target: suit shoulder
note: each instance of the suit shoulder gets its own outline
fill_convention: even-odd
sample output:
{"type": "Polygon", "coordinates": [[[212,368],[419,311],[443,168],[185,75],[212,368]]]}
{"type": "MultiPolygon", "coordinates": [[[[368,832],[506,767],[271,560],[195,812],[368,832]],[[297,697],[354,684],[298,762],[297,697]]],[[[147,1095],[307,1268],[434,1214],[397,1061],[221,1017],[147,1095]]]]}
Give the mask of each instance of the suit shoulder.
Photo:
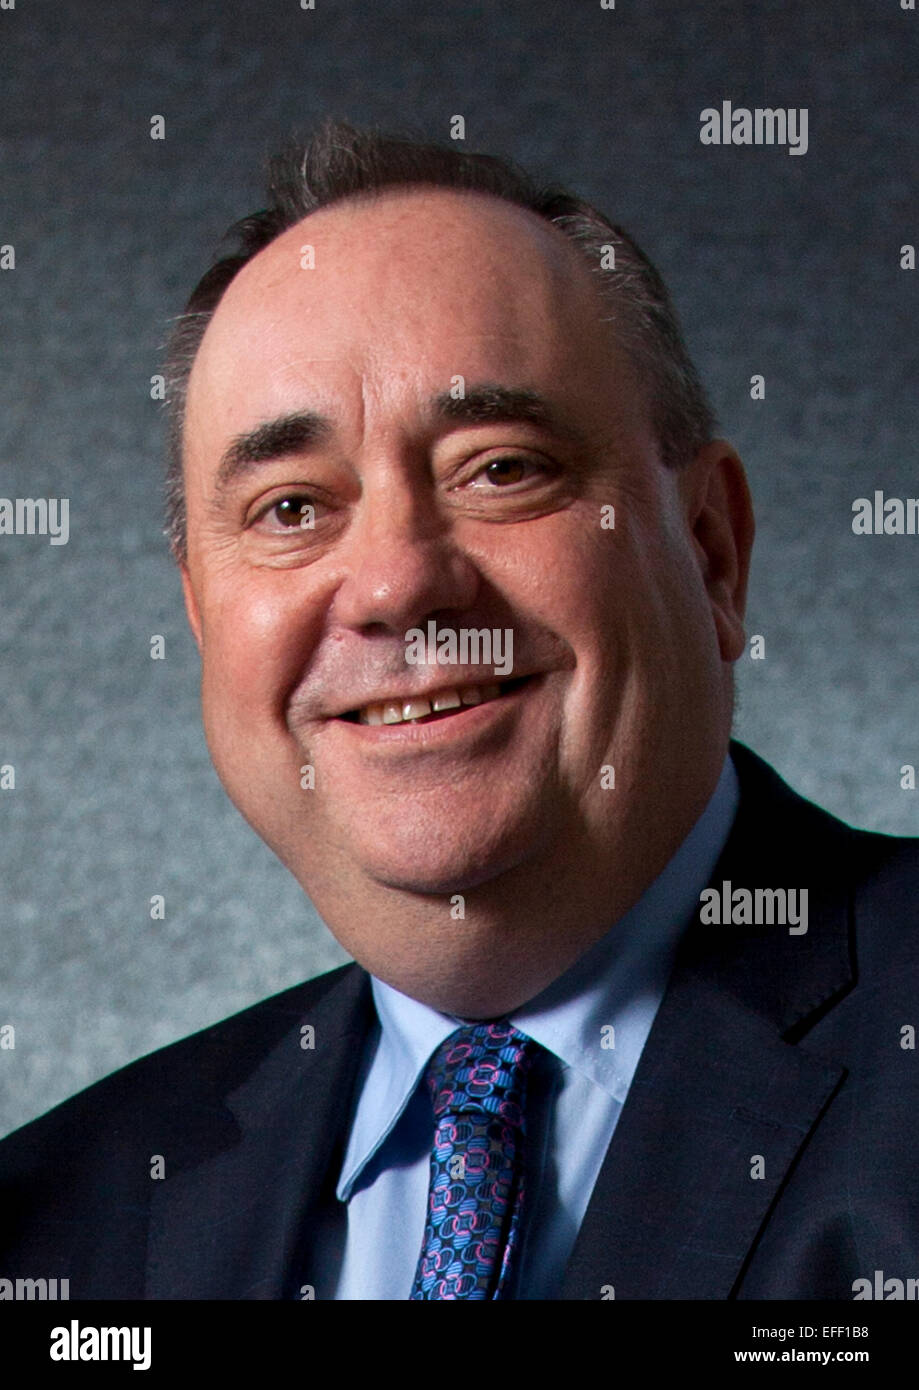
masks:
{"type": "Polygon", "coordinates": [[[808,856],[832,868],[841,876],[869,881],[887,875],[892,879],[919,875],[919,837],[891,835],[853,826],[791,787],[773,767],[744,744],[731,739],[731,756],[740,779],[742,810],[757,821],[756,829],[762,834],[768,833],[768,827],[785,839],[793,840],[803,856],[808,856]],[[846,856],[834,860],[833,854],[846,856]]]}
{"type": "MultiPolygon", "coordinates": [[[[806,940],[813,955],[846,963],[846,975],[859,983],[863,1002],[875,984],[889,990],[897,971],[903,972],[903,986],[915,992],[919,967],[919,838],[886,834],[852,826],[791,788],[774,768],[745,746],[732,739],[731,754],[740,782],[740,807],[732,834],[733,856],[724,857],[755,881],[792,885],[810,890],[811,924],[806,940]]],[[[800,959],[793,969],[800,975],[800,959]]]]}
{"type": "Polygon", "coordinates": [[[287,989],[195,1033],[156,1050],[116,1070],[7,1136],[0,1144],[0,1179],[24,1163],[31,1167],[45,1156],[56,1164],[65,1153],[73,1159],[90,1147],[109,1146],[117,1150],[122,1139],[149,1132],[158,1115],[165,1123],[173,1115],[187,1118],[193,1103],[197,1113],[222,1111],[224,1097],[239,1085],[285,1035],[302,1023],[309,1023],[319,1012],[334,1026],[349,1027],[366,984],[365,972],[351,963],[287,989]]]}
{"type": "Polygon", "coordinates": [[[919,1003],[919,839],[860,832],[865,838],[862,869],[854,888],[855,949],[861,981],[887,989],[893,988],[897,997],[919,1003]]]}

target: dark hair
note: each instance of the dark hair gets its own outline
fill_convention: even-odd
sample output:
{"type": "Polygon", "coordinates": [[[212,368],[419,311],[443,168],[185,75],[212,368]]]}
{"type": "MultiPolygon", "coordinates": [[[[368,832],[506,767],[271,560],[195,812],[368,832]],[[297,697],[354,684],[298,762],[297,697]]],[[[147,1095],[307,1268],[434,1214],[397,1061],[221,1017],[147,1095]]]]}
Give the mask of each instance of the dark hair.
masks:
{"type": "Polygon", "coordinates": [[[183,429],[188,378],[201,340],[224,291],[242,267],[283,232],[322,207],[400,185],[430,185],[493,195],[541,216],[573,240],[596,275],[621,347],[648,381],[652,422],[664,463],[678,469],[714,434],[716,422],[706,394],[686,349],[673,303],[660,275],[631,237],[588,203],[558,186],[540,187],[522,169],[503,159],[357,128],[343,121],[327,120],[309,142],[290,143],[268,162],[268,207],[232,225],[220,244],[235,238],[236,247],[215,261],[195,287],[168,340],[165,363],[168,454],[166,489],[166,532],[175,558],[183,559],[186,551],[186,517],[183,472],[183,429]]]}

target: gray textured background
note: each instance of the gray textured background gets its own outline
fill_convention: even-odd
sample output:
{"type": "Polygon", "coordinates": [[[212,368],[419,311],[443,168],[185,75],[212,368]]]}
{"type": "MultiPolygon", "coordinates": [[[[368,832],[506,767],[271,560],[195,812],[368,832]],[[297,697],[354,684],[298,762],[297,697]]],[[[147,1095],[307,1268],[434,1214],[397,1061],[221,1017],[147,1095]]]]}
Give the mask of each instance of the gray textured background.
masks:
{"type": "Polygon", "coordinates": [[[759,517],[748,631],[766,635],[767,660],[741,663],[738,733],[800,789],[848,820],[883,831],[917,833],[919,794],[899,790],[899,765],[919,761],[916,688],[919,537],[853,537],[850,504],[860,494],[919,495],[914,443],[917,410],[916,275],[899,269],[899,245],[919,241],[915,196],[918,17],[892,1],[621,0],[608,12],[597,1],[321,0],[308,12],[295,0],[20,0],[0,17],[0,243],[16,245],[16,271],[0,274],[0,496],[69,496],[71,543],[0,536],[0,762],[16,765],[16,791],[0,793],[1,1022],[16,1025],[16,1050],[0,1052],[0,1134],[124,1062],[344,959],[296,885],[227,801],[210,766],[199,721],[197,658],[160,528],[162,421],[148,390],[166,328],[229,222],[261,205],[261,163],[279,139],[329,113],[446,139],[452,114],[465,115],[468,148],[504,153],[571,184],[630,228],[667,276],[724,426],[747,461],[759,517]],[[810,108],[809,152],[800,158],[778,148],[705,148],[699,142],[699,111],[721,102],[810,108]],[[167,661],[148,659],[152,633],[166,636],[167,661]],[[149,920],[151,894],[166,895],[166,921],[149,920]],[[752,373],[766,375],[766,401],[749,400],[752,373]],[[152,114],[166,116],[166,141],[148,138],[152,114]]]}

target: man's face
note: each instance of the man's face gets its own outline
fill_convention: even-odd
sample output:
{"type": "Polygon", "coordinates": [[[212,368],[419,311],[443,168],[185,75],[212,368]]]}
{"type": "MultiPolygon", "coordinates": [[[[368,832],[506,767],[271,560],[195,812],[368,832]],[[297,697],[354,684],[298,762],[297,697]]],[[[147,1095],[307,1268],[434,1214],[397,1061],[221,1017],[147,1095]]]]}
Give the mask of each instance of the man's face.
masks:
{"type": "Polygon", "coordinates": [[[405,987],[398,912],[382,927],[386,902],[448,912],[439,895],[463,894],[490,905],[487,918],[444,941],[460,966],[534,890],[562,905],[600,893],[597,914],[630,905],[642,874],[660,869],[705,803],[723,758],[729,718],[725,674],[742,641],[734,599],[716,579],[698,537],[706,480],[667,471],[660,462],[642,385],[601,320],[595,281],[563,236],[528,213],[487,197],[417,188],[325,209],[288,231],[241,270],[215,311],[191,373],[186,420],[187,603],[202,655],[204,724],[215,765],[233,801],[301,882],[344,944],[364,964],[405,987]],[[512,636],[513,667],[506,677],[487,664],[409,664],[406,635],[433,622],[438,633],[475,630],[512,636]],[[378,722],[425,709],[439,691],[442,707],[418,720],[378,722]]]}

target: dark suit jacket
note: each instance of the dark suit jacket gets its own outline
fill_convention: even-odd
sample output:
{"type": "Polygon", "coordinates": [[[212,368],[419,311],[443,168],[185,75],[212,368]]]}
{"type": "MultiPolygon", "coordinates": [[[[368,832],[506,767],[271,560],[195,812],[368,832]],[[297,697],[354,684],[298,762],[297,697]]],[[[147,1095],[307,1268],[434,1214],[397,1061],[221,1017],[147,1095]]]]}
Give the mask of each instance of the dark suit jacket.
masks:
{"type": "MultiPolygon", "coordinates": [[[[904,1027],[919,1027],[919,842],[852,830],[792,792],[766,764],[736,742],[731,746],[741,783],[740,812],[711,882],[739,887],[804,888],[809,892],[808,932],[792,936],[784,926],[693,926],[685,937],[567,1267],[562,1298],[599,1299],[611,1284],[617,1299],[851,1299],[856,1278],[919,1278],[919,1061],[904,1027]]],[[[71,1298],[296,1299],[302,1283],[323,1284],[311,1261],[311,1239],[331,1214],[358,1063],[373,1013],[367,973],[352,964],[305,983],[119,1070],[0,1143],[0,1276],[71,1278],[71,1298]],[[299,1046],[304,1023],[315,1027],[315,1049],[299,1046]],[[166,1178],[150,1178],[153,1155],[163,1155],[166,1178]]]]}

